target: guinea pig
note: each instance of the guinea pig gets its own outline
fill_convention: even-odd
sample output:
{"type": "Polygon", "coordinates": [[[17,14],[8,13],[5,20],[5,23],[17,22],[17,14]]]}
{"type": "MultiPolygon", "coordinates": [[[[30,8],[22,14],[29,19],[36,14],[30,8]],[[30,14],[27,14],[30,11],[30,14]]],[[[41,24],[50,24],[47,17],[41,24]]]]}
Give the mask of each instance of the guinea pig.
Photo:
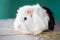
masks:
{"type": "Polygon", "coordinates": [[[14,28],[16,31],[20,31],[22,33],[29,33],[33,35],[36,35],[41,33],[46,30],[53,30],[55,25],[55,21],[52,13],[51,10],[45,7],[42,7],[38,4],[34,5],[27,5],[20,7],[17,11],[16,20],[15,18],[14,24],[14,28]]]}

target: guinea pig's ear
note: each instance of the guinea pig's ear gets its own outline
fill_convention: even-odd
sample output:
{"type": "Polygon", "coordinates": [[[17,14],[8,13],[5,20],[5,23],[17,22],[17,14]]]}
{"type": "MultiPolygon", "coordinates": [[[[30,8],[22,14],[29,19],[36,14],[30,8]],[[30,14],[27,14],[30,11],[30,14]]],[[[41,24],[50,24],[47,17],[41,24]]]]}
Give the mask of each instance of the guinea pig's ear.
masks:
{"type": "Polygon", "coordinates": [[[31,8],[27,8],[29,9],[26,9],[27,14],[28,14],[32,15],[33,13],[33,9],[31,8]]]}

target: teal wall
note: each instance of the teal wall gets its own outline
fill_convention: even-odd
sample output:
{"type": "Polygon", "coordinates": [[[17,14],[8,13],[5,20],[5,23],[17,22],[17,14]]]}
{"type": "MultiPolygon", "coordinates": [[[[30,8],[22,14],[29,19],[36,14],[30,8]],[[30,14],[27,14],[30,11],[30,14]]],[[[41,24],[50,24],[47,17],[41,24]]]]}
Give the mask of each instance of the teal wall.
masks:
{"type": "Polygon", "coordinates": [[[53,11],[55,19],[58,21],[60,21],[60,17],[59,19],[60,15],[60,0],[0,0],[0,19],[13,18],[17,17],[16,16],[16,10],[21,6],[26,5],[39,3],[41,6],[45,6],[49,8],[53,11]]]}
{"type": "Polygon", "coordinates": [[[9,4],[9,0],[0,0],[0,19],[4,18],[8,18],[10,16],[9,13],[10,15],[9,10],[9,6],[10,8],[9,4]]]}

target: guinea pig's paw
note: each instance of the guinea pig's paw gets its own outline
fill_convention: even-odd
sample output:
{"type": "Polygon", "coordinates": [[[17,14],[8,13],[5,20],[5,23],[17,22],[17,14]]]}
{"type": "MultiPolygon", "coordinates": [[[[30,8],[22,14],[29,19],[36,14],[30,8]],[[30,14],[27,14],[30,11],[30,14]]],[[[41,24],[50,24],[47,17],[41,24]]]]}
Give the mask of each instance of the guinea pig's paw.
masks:
{"type": "Polygon", "coordinates": [[[42,33],[42,30],[37,30],[39,31],[33,31],[35,32],[31,35],[36,36],[41,33],[42,33]]]}
{"type": "Polygon", "coordinates": [[[32,36],[37,36],[37,34],[32,33],[32,36]]]}
{"type": "Polygon", "coordinates": [[[34,32],[36,33],[32,33],[32,36],[36,36],[40,33],[34,32]]]}

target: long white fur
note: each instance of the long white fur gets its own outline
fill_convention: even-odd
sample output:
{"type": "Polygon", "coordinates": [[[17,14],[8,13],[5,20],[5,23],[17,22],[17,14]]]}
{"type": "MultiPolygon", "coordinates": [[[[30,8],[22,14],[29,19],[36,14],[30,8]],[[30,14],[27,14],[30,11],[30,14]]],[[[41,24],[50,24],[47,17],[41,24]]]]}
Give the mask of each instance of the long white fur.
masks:
{"type": "Polygon", "coordinates": [[[49,17],[45,9],[44,9],[38,4],[34,5],[28,5],[21,7],[17,10],[17,13],[16,18],[14,22],[14,29],[20,31],[22,31],[22,33],[31,33],[38,34],[42,32],[43,31],[48,29],[48,25],[49,17]],[[26,13],[27,8],[29,8],[33,10],[32,17],[30,17],[32,16],[26,13]],[[24,22],[24,17],[27,17],[27,20],[25,21],[24,22]]]}

